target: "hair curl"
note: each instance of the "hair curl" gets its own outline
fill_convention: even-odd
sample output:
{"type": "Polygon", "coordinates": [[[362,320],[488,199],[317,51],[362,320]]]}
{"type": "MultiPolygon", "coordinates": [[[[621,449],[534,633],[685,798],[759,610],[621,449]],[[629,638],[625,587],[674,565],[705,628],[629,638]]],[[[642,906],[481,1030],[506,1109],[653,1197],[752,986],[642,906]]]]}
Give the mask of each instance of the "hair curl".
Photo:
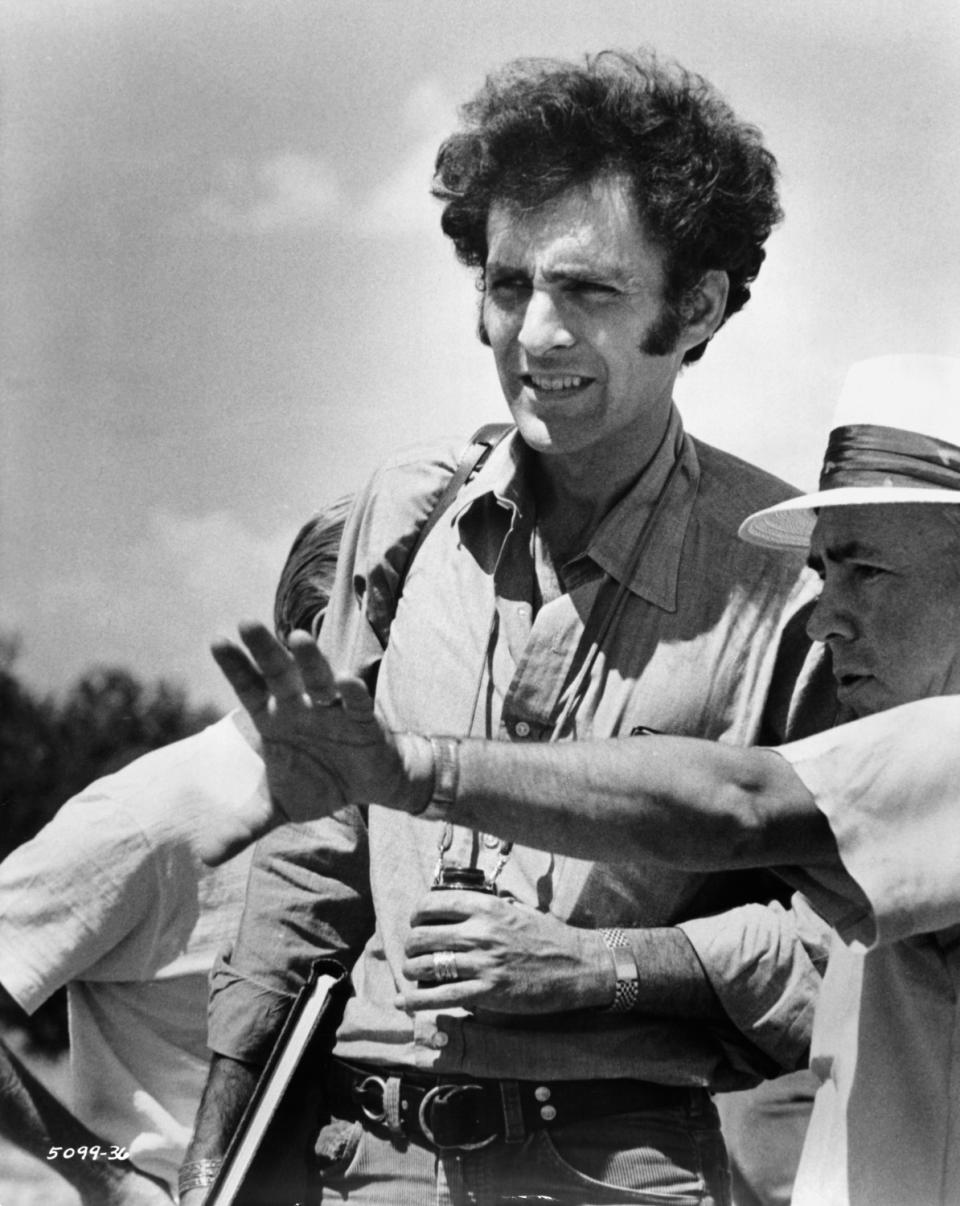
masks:
{"type": "MultiPolygon", "coordinates": [[[[646,231],[665,256],[665,303],[677,320],[706,270],[721,269],[729,275],[729,294],[722,322],[745,305],[765,255],[763,244],[782,215],[777,196],[777,165],[756,128],[740,121],[708,81],[677,66],[664,66],[652,53],[609,51],[587,56],[582,64],[548,59],[519,59],[489,76],[478,94],[461,108],[462,129],[448,138],[438,151],[432,193],[444,202],[442,228],[464,264],[482,269],[487,257],[487,218],[494,200],[533,209],[568,189],[609,173],[626,177],[646,231]]],[[[706,343],[687,351],[685,362],[700,359],[706,343]]]]}

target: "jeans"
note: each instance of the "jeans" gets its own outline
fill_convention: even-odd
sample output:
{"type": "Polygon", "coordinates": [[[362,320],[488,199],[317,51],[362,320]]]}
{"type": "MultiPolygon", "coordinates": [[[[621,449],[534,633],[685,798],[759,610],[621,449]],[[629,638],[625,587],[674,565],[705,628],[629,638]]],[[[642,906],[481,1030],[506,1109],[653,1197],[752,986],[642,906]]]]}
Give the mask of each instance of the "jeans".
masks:
{"type": "Polygon", "coordinates": [[[391,1140],[386,1134],[360,1123],[334,1119],[320,1131],[316,1148],[324,1204],[348,1202],[353,1206],[542,1206],[555,1202],[567,1206],[615,1206],[637,1203],[676,1206],[730,1206],[729,1169],[715,1109],[704,1094],[703,1105],[604,1117],[534,1132],[518,1143],[499,1142],[475,1151],[437,1153],[417,1144],[391,1140]]]}

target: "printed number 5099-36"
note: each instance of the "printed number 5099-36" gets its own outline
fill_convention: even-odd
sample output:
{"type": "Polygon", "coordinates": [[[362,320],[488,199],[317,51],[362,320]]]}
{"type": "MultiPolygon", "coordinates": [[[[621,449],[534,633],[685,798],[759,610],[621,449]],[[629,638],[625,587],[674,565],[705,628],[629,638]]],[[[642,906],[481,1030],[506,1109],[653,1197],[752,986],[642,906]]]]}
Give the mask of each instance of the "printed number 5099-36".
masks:
{"type": "Polygon", "coordinates": [[[105,1147],[98,1145],[82,1146],[68,1147],[55,1146],[50,1148],[46,1158],[50,1160],[75,1158],[97,1160],[128,1160],[129,1153],[127,1149],[116,1145],[105,1147]]]}

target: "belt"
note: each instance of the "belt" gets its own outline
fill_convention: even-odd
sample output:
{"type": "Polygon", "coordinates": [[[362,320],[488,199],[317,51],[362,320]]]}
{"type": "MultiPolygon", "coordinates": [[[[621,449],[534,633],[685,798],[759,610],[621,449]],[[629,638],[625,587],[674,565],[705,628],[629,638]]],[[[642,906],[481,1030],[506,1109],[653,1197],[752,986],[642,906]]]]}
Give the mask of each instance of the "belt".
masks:
{"type": "Polygon", "coordinates": [[[519,1141],[532,1131],[600,1117],[651,1109],[700,1108],[710,1099],[705,1090],[624,1079],[584,1081],[526,1081],[426,1075],[402,1069],[361,1068],[333,1060],[330,1108],[335,1115],[384,1127],[396,1138],[405,1138],[438,1150],[470,1150],[484,1147],[498,1140],[519,1141]]]}

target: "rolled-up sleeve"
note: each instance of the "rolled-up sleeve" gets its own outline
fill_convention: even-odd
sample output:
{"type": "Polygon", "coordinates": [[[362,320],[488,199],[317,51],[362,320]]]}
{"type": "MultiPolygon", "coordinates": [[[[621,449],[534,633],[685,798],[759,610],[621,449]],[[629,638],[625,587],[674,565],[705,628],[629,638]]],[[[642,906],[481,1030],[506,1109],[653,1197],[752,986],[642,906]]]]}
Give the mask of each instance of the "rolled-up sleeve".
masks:
{"type": "Polygon", "coordinates": [[[243,914],[233,949],[219,958],[212,972],[208,1024],[208,1044],[215,1053],[258,1064],[264,1063],[293,1000],[307,978],[313,961],[321,956],[333,957],[350,968],[372,931],[374,922],[370,897],[366,826],[360,809],[351,808],[319,821],[281,826],[259,842],[251,866],[243,914]]]}
{"type": "Polygon", "coordinates": [[[692,919],[679,924],[695,951],[720,1002],[735,1028],[781,1068],[792,1069],[802,1065],[807,1055],[829,934],[828,928],[803,901],[794,899],[789,909],[776,902],[745,905],[717,916],[692,919]]]}

